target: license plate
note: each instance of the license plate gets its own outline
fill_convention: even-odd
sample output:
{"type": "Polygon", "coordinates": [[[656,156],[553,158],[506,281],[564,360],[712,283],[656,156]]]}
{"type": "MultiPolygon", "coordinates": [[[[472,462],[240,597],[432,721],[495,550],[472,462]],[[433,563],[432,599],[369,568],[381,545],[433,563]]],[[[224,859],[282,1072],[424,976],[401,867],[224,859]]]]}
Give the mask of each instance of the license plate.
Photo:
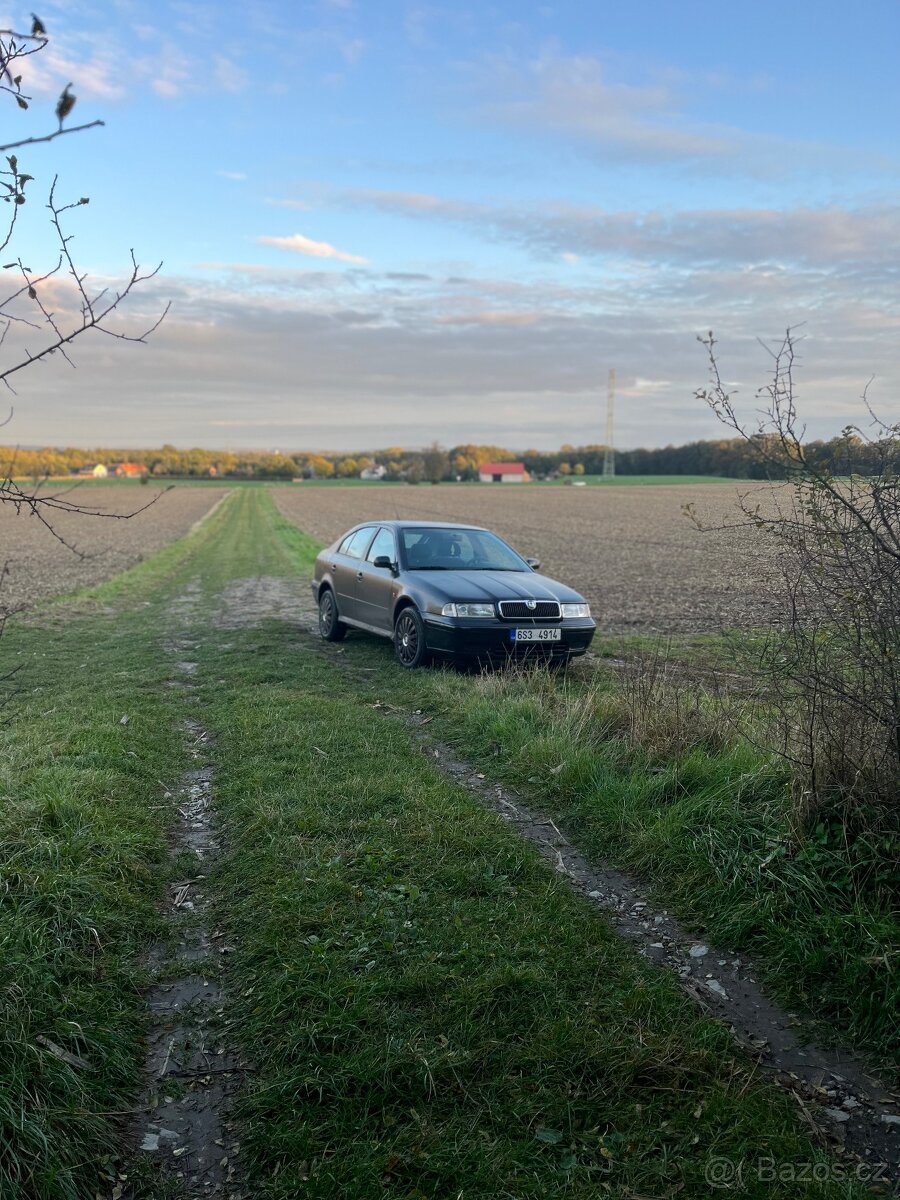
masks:
{"type": "Polygon", "coordinates": [[[561,629],[556,627],[546,627],[544,628],[516,628],[510,631],[511,639],[516,642],[552,642],[561,640],[561,629]]]}

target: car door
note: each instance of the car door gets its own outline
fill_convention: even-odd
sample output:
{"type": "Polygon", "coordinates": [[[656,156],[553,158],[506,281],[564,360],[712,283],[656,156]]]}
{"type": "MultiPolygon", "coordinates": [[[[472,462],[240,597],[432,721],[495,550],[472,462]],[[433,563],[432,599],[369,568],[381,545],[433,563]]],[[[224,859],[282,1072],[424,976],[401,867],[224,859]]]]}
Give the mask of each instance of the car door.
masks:
{"type": "Polygon", "coordinates": [[[390,631],[392,627],[391,615],[394,595],[397,589],[395,573],[390,568],[373,566],[375,558],[383,555],[389,557],[392,563],[397,563],[397,553],[394,532],[386,527],[381,527],[372,541],[364,562],[359,564],[355,595],[356,619],[379,630],[390,631]]]}
{"type": "Polygon", "coordinates": [[[356,602],[357,575],[376,530],[376,526],[368,526],[348,535],[341,544],[329,563],[339,612],[340,616],[353,620],[357,619],[356,602]]]}

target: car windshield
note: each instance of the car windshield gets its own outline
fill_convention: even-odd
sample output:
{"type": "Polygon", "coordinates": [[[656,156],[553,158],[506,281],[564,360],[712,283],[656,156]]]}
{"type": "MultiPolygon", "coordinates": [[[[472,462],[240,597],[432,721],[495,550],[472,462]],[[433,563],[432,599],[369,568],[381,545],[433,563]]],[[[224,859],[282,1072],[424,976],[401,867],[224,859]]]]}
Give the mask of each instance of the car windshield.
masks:
{"type": "Polygon", "coordinates": [[[411,570],[441,570],[530,571],[528,564],[496,535],[484,530],[459,528],[417,528],[402,529],[400,536],[407,568],[411,570]]]}

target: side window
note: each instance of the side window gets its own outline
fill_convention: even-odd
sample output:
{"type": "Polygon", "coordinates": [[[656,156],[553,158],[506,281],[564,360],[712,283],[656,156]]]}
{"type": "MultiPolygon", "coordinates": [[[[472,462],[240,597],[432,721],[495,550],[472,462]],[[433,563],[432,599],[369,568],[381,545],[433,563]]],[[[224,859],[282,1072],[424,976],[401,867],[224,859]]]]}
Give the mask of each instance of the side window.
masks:
{"type": "Polygon", "coordinates": [[[346,536],[339,545],[337,553],[347,554],[349,545],[355,535],[352,533],[346,536]]]}
{"type": "Polygon", "coordinates": [[[365,556],[366,550],[372,537],[374,531],[373,527],[365,527],[355,533],[349,541],[343,552],[351,557],[361,559],[365,556]]]}
{"type": "Polygon", "coordinates": [[[394,538],[392,531],[382,527],[375,536],[367,556],[368,561],[374,562],[375,558],[382,555],[389,557],[392,562],[396,562],[396,554],[394,538]]]}

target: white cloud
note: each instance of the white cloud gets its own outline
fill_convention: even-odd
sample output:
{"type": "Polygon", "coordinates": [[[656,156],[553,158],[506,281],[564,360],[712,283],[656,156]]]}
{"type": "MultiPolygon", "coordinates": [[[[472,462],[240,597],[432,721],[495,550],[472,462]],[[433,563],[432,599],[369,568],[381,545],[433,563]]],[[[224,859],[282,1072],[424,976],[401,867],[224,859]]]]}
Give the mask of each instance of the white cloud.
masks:
{"type": "Polygon", "coordinates": [[[668,80],[639,84],[627,83],[613,78],[609,65],[595,57],[584,55],[567,56],[552,48],[526,63],[514,58],[491,58],[475,72],[484,111],[495,120],[528,130],[568,135],[622,154],[644,159],[720,158],[735,152],[735,132],[702,125],[687,118],[668,80]]]}
{"type": "Polygon", "coordinates": [[[525,311],[517,312],[485,311],[450,315],[438,318],[438,323],[444,325],[475,326],[500,326],[531,325],[539,321],[544,314],[525,311]]]}
{"type": "Polygon", "coordinates": [[[633,66],[613,63],[612,58],[564,53],[553,43],[529,60],[511,53],[486,57],[469,69],[468,78],[478,120],[488,119],[515,129],[527,137],[565,138],[579,144],[588,155],[599,155],[605,165],[615,161],[666,166],[696,173],[715,173],[771,179],[811,170],[838,169],[845,174],[851,164],[897,177],[899,158],[844,145],[789,138],[781,134],[758,133],[709,119],[704,115],[717,109],[722,88],[753,92],[774,87],[770,77],[729,78],[710,71],[691,74],[662,66],[632,82],[633,66]]]}
{"type": "Polygon", "coordinates": [[[249,85],[249,76],[247,71],[232,60],[224,55],[219,54],[214,57],[214,65],[213,78],[220,90],[233,94],[237,94],[247,89],[249,85]]]}
{"type": "Polygon", "coordinates": [[[340,51],[344,59],[348,65],[353,66],[357,64],[361,58],[366,48],[366,44],[364,40],[358,38],[340,42],[340,51]]]}
{"type": "Polygon", "coordinates": [[[326,242],[314,241],[301,234],[297,233],[289,236],[260,236],[256,239],[259,244],[273,246],[296,253],[319,258],[331,259],[352,264],[362,265],[366,264],[368,260],[360,256],[343,251],[326,242]]]}
{"type": "MultiPolygon", "coordinates": [[[[600,441],[607,366],[616,366],[620,398],[618,436],[621,446],[658,445],[720,435],[719,427],[693,394],[706,381],[706,358],[694,337],[712,324],[719,340],[723,370],[740,390],[738,401],[752,418],[755,388],[767,378],[771,363],[754,336],[776,339],[786,324],[806,315],[797,380],[800,409],[812,436],[832,435],[849,421],[867,419],[858,395],[871,373],[878,377],[870,395],[878,410],[892,416],[900,389],[895,328],[855,319],[859,306],[859,280],[831,280],[829,272],[784,272],[758,293],[753,273],[656,271],[624,281],[600,277],[589,285],[566,282],[483,278],[396,280],[370,270],[260,273],[237,264],[214,264],[217,279],[157,278],[136,293],[121,326],[137,332],[171,299],[171,315],[144,347],[87,336],[72,348],[78,372],[54,360],[22,379],[12,437],[27,443],[220,444],[231,422],[230,444],[349,448],[385,444],[474,441],[519,447],[600,441]],[[239,423],[259,420],[260,434],[239,423]]],[[[72,307],[64,279],[50,298],[58,311],[72,307]]],[[[9,354],[34,333],[12,331],[9,354]]],[[[875,281],[867,288],[873,310],[879,306],[875,281]]],[[[881,294],[893,294],[887,277],[881,294]]]]}
{"type": "Polygon", "coordinates": [[[73,39],[69,39],[60,47],[51,40],[44,49],[20,62],[17,66],[23,77],[23,90],[32,95],[44,97],[55,97],[67,82],[72,81],[74,93],[80,97],[110,101],[119,101],[125,96],[125,89],[115,52],[109,49],[99,50],[80,45],[73,39]]]}
{"type": "Polygon", "coordinates": [[[496,206],[420,193],[358,189],[335,193],[334,199],[348,206],[368,208],[418,219],[444,221],[478,231],[488,240],[514,242],[540,256],[560,256],[568,263],[580,257],[609,258],[619,262],[680,264],[696,270],[708,264],[783,267],[858,269],[861,264],[880,264],[900,258],[900,206],[889,204],[860,207],[701,209],[666,212],[613,211],[552,201],[526,208],[496,206]]]}

